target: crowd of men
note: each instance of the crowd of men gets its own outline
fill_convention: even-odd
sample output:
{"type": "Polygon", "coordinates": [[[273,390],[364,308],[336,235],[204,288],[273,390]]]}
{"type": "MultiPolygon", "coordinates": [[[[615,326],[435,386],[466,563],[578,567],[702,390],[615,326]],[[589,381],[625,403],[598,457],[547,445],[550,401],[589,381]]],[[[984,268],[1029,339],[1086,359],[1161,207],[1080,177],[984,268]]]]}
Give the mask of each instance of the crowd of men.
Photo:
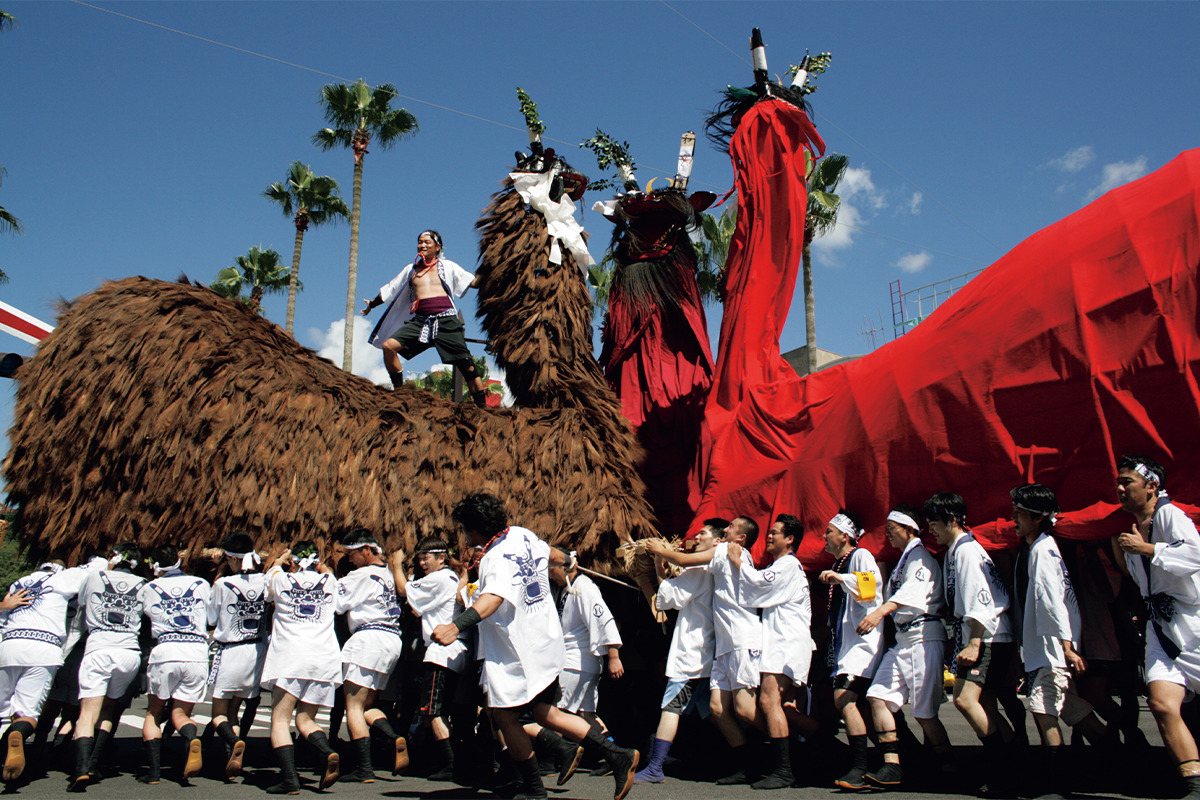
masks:
{"type": "Polygon", "coordinates": [[[982,743],[989,767],[982,793],[1002,797],[1024,796],[1011,768],[1029,710],[1041,738],[1035,786],[1068,794],[1072,776],[1062,765],[1062,721],[1099,749],[1139,735],[1124,695],[1120,707],[1111,697],[1121,665],[1138,664],[1162,740],[1193,800],[1200,800],[1200,755],[1181,710],[1200,683],[1200,536],[1191,520],[1167,497],[1163,465],[1143,456],[1124,456],[1118,464],[1117,497],[1134,521],[1105,554],[1141,602],[1124,617],[1147,621],[1143,636],[1121,641],[1115,601],[1078,578],[1098,549],[1067,559],[1052,533],[1059,506],[1050,488],[1030,483],[1012,489],[1012,519],[1021,541],[1010,582],[968,529],[963,498],[942,490],[917,507],[897,504],[886,519],[887,538],[899,555],[885,579],[854,514],[842,509],[827,525],[824,547],[833,564],[810,579],[795,553],[804,531],[797,517],[781,513],[769,528],[760,567],[750,555],[759,527],[750,518],[710,519],[682,551],[659,539],[646,542],[661,580],[656,600],[659,611],[675,611],[659,721],[640,772],[637,751],[618,745],[597,713],[599,677],[622,678],[621,635],[602,594],[570,553],[509,522],[501,500],[482,492],[457,502],[451,515],[472,547],[466,563],[454,562],[446,540],[422,538],[412,563],[402,550],[387,558],[373,534],[357,528],[342,536],[338,578],[311,542],[297,542],[264,569],[250,535],[236,531],[223,540],[223,576],[211,580],[184,572],[176,548],[158,548],[146,558],[132,542],[71,569],[52,562],[14,583],[2,604],[5,636],[0,644],[0,714],[6,721],[3,779],[12,785],[26,769],[25,741],[69,730],[75,750],[68,788],[80,792],[106,774],[104,755],[123,712],[141,690],[149,697],[142,727],[146,785],[161,781],[163,732],[177,733],[184,742],[179,775],[185,783],[203,770],[206,740],[192,710],[211,693],[211,734],[222,746],[227,781],[243,772],[248,732],[263,689],[271,694],[270,743],[280,778],[268,793],[298,794],[297,745],[306,748],[321,790],[341,781],[371,782],[381,749],[394,775],[410,766],[406,733],[417,729],[428,741],[422,761],[429,779],[461,781],[464,756],[496,766],[491,787],[506,796],[547,797],[543,774],[567,782],[589,750],[600,774],[613,774],[615,800],[621,800],[635,783],[660,784],[682,718],[692,712],[711,720],[730,749],[731,770],[716,783],[770,790],[794,786],[793,745],[837,732],[819,709],[824,691],[845,729],[851,764],[833,785],[847,791],[903,787],[900,708],[908,704],[933,762],[949,774],[955,768],[949,735],[939,718],[948,667],[953,677],[952,702],[982,743]],[[345,722],[351,738],[340,750],[316,720],[321,709],[332,709],[332,734],[345,722]],[[405,655],[407,622],[419,621],[419,648],[405,655]],[[940,564],[920,538],[926,530],[944,551],[940,564]],[[827,615],[814,625],[814,598],[827,615]],[[397,666],[416,654],[416,671],[397,666]]]}

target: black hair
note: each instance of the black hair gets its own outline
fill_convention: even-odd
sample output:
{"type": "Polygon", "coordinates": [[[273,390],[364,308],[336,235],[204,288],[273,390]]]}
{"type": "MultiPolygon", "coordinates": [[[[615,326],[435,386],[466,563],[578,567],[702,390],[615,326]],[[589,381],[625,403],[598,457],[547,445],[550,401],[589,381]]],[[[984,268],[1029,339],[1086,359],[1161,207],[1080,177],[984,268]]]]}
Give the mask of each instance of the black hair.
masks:
{"type": "Polygon", "coordinates": [[[722,531],[732,523],[724,518],[714,518],[716,517],[703,520],[703,525],[714,529],[722,531]]]}
{"type": "Polygon", "coordinates": [[[466,496],[455,504],[451,514],[452,519],[463,527],[464,531],[473,532],[487,540],[508,527],[508,518],[501,501],[493,495],[485,492],[480,492],[466,496]]]}
{"type": "Polygon", "coordinates": [[[781,523],[783,535],[792,537],[793,541],[790,549],[793,550],[797,547],[803,536],[804,530],[803,524],[800,519],[790,514],[783,513],[776,516],[776,523],[781,523]]]}
{"type": "Polygon", "coordinates": [[[1013,503],[1042,516],[1042,529],[1050,527],[1049,516],[1058,513],[1060,509],[1054,492],[1042,484],[1025,483],[1012,489],[1010,493],[1013,503]]]}
{"type": "Polygon", "coordinates": [[[449,546],[446,541],[439,537],[431,535],[424,537],[418,542],[415,553],[435,553],[439,552],[448,558],[449,556],[449,546]]]}
{"type": "Polygon", "coordinates": [[[220,544],[221,549],[227,552],[240,553],[248,553],[254,551],[255,547],[253,540],[247,532],[240,530],[236,530],[226,535],[222,540],[220,544]]]}
{"type": "Polygon", "coordinates": [[[906,515],[913,519],[916,524],[919,532],[923,522],[921,511],[914,505],[905,503],[901,503],[894,506],[892,510],[906,515]]]}
{"type": "Polygon", "coordinates": [[[810,109],[804,98],[804,93],[797,88],[780,84],[769,80],[765,85],[758,85],[741,89],[730,87],[721,94],[722,98],[715,109],[705,120],[705,133],[711,144],[723,153],[728,154],[731,140],[743,117],[757,102],[770,99],[780,99],[806,112],[810,109]]]}
{"type": "Polygon", "coordinates": [[[961,496],[953,492],[947,491],[940,491],[931,496],[923,505],[924,516],[927,522],[933,522],[948,523],[953,520],[957,522],[960,527],[966,529],[966,507],[965,502],[961,496]]]}
{"type": "Polygon", "coordinates": [[[348,531],[342,536],[341,543],[343,546],[364,545],[372,545],[378,548],[379,542],[371,531],[365,528],[357,527],[348,531]]]}
{"type": "Polygon", "coordinates": [[[174,547],[165,545],[154,548],[151,552],[150,557],[151,563],[156,563],[161,568],[165,568],[181,560],[178,549],[174,547]]]}
{"type": "Polygon", "coordinates": [[[444,249],[443,241],[441,236],[436,230],[430,229],[422,230],[417,239],[422,235],[428,234],[433,240],[440,250],[444,249]]]}
{"type": "Polygon", "coordinates": [[[112,549],[113,553],[121,556],[124,560],[115,565],[113,569],[120,569],[126,571],[133,572],[142,562],[142,552],[139,546],[133,541],[123,541],[116,544],[112,549]],[[135,562],[133,566],[128,563],[131,561],[135,562]]]}
{"type": "Polygon", "coordinates": [[[1121,457],[1117,464],[1117,471],[1128,470],[1137,471],[1137,467],[1140,465],[1159,476],[1158,487],[1161,490],[1165,488],[1165,470],[1161,463],[1153,459],[1144,456],[1133,454],[1126,454],[1121,457]]]}
{"type": "Polygon", "coordinates": [[[738,519],[744,520],[746,524],[746,538],[743,546],[748,549],[752,547],[756,541],[759,533],[759,528],[756,522],[747,516],[738,514],[730,524],[731,525],[738,519]]]}

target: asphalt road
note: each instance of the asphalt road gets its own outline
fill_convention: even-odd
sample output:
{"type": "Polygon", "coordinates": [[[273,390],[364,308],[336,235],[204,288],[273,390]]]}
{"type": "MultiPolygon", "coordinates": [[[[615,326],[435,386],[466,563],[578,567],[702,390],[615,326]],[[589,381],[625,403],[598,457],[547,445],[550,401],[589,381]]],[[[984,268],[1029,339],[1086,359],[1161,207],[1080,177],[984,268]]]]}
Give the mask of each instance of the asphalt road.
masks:
{"type": "MultiPolygon", "coordinates": [[[[122,721],[113,762],[123,772],[88,788],[86,795],[97,798],[240,798],[265,796],[264,788],[278,779],[266,740],[268,709],[260,709],[251,738],[245,777],[238,783],[226,784],[217,777],[223,762],[214,745],[205,775],[184,786],[178,780],[182,749],[180,737],[172,737],[164,750],[163,782],[153,787],[137,783],[132,774],[142,766],[139,713],[144,701],[139,700],[122,721]]],[[[720,787],[710,781],[730,770],[725,748],[692,725],[691,737],[681,735],[675,749],[685,748],[687,758],[667,767],[668,780],[663,784],[633,786],[629,798],[704,800],[729,797],[832,798],[846,793],[832,788],[832,782],[847,766],[844,734],[839,735],[837,743],[818,752],[802,748],[794,765],[797,787],[763,794],[745,786],[720,787]]],[[[1150,715],[1143,707],[1139,726],[1153,746],[1148,749],[1126,746],[1105,755],[1090,747],[1071,747],[1066,768],[1077,777],[1071,787],[1081,795],[1100,798],[1174,798],[1182,793],[1150,715]]],[[[957,712],[947,703],[940,712],[955,748],[958,773],[947,778],[918,756],[905,756],[906,790],[886,793],[897,800],[937,795],[948,800],[974,797],[984,753],[957,712]]],[[[380,770],[375,784],[336,783],[326,794],[341,797],[440,798],[492,797],[492,792],[405,775],[393,778],[380,770]]],[[[69,746],[50,753],[47,775],[9,789],[9,793],[31,798],[61,797],[73,758],[69,746]]],[[[612,777],[593,777],[582,770],[563,788],[554,787],[554,777],[545,778],[551,797],[574,800],[607,800],[614,794],[612,777]]],[[[1013,757],[1012,775],[1026,778],[1037,789],[1035,748],[1013,757]]],[[[318,793],[311,771],[302,769],[303,796],[318,793]]],[[[30,775],[37,772],[37,753],[31,750],[30,775]]],[[[197,717],[206,720],[207,706],[197,706],[197,717]]],[[[1030,721],[1029,734],[1037,740],[1030,721]]]]}

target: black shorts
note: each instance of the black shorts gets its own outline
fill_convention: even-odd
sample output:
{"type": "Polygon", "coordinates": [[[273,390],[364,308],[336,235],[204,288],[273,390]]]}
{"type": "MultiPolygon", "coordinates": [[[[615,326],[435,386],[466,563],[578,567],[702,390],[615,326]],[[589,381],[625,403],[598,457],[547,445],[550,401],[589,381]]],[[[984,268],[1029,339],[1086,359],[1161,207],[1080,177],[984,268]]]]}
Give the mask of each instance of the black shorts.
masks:
{"type": "Polygon", "coordinates": [[[956,681],[965,681],[977,684],[986,689],[993,690],[1002,688],[1006,685],[1013,683],[1016,646],[1014,642],[981,643],[979,659],[972,665],[957,664],[956,681]]]}
{"type": "Polygon", "coordinates": [[[844,689],[855,694],[859,697],[865,697],[871,683],[870,679],[865,677],[852,675],[845,673],[839,673],[833,677],[832,686],[834,690],[844,689]]]}
{"type": "Polygon", "coordinates": [[[417,712],[418,716],[425,717],[434,717],[445,716],[449,709],[449,700],[454,697],[454,691],[458,676],[451,670],[441,665],[424,662],[421,680],[421,705],[417,712]]]}
{"type": "Polygon", "coordinates": [[[403,358],[409,359],[423,352],[433,345],[444,363],[452,365],[471,360],[471,355],[466,344],[463,323],[455,316],[437,317],[437,336],[424,343],[419,340],[421,330],[429,316],[422,314],[417,314],[390,337],[402,345],[399,355],[403,358]]]}

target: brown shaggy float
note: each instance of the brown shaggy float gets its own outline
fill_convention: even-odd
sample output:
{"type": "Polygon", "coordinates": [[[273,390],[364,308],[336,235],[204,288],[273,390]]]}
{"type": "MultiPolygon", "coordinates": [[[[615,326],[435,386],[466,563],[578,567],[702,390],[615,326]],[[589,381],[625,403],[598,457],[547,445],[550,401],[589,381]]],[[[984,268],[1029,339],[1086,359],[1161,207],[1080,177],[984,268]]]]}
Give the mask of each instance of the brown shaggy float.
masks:
{"type": "Polygon", "coordinates": [[[479,310],[496,358],[522,408],[483,410],[444,401],[421,389],[387,390],[342,370],[294,341],[280,327],[201,286],[136,278],[114,281],[70,304],[33,359],[21,369],[6,474],[10,499],[19,504],[26,546],[37,559],[53,554],[70,560],[128,538],[144,546],[172,543],[195,553],[234,529],[246,529],[265,550],[305,537],[327,544],[347,527],[361,525],[408,550],[425,534],[454,535],[449,513],[454,501],[471,492],[489,490],[504,500],[512,520],[573,548],[599,569],[621,568],[615,551],[620,543],[653,535],[655,524],[635,467],[641,452],[591,352],[591,301],[579,269],[565,252],[563,265],[551,265],[545,223],[506,184],[482,217],[479,310]]]}

